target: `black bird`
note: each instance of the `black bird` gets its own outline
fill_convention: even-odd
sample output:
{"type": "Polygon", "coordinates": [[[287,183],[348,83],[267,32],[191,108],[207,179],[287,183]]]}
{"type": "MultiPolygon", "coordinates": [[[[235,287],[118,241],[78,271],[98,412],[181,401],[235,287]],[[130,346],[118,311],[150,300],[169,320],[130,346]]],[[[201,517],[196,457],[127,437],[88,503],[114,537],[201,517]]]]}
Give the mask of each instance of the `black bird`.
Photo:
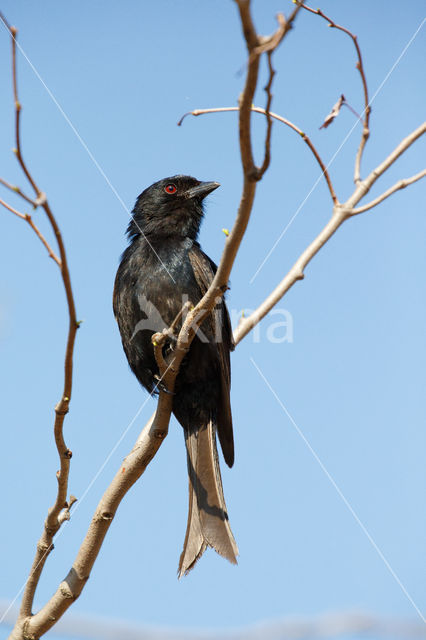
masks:
{"type": "MultiPolygon", "coordinates": [[[[201,250],[197,238],[203,215],[203,199],[220,185],[216,182],[201,182],[190,176],[177,175],[156,182],[141,193],[137,199],[127,231],[130,243],[124,253],[116,276],[113,299],[114,312],[119,326],[123,347],[131,369],[141,384],[152,394],[156,394],[161,383],[151,341],[153,333],[169,328],[187,301],[195,306],[205,293],[212,281],[217,268],[213,261],[201,250]]],[[[234,461],[233,429],[230,402],[230,352],[234,347],[229,317],[225,302],[221,299],[211,313],[202,323],[183,361],[176,381],[173,400],[173,413],[184,429],[189,479],[189,509],[186,535],[178,569],[179,578],[188,572],[209,546],[235,564],[238,551],[229,523],[222,486],[216,442],[217,432],[225,461],[231,468],[234,461]]],[[[165,348],[173,350],[173,340],[165,348]]]]}

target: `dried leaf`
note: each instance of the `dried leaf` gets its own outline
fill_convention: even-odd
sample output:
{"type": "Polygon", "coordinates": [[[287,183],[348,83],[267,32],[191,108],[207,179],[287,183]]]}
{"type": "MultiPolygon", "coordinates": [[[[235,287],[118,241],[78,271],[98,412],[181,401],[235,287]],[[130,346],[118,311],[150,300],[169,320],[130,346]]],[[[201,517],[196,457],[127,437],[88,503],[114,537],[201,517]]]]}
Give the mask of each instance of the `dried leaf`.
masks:
{"type": "Polygon", "coordinates": [[[339,114],[341,107],[345,102],[345,98],[343,94],[342,94],[339,99],[333,107],[329,114],[326,116],[324,121],[320,128],[320,129],[328,127],[339,114]]]}

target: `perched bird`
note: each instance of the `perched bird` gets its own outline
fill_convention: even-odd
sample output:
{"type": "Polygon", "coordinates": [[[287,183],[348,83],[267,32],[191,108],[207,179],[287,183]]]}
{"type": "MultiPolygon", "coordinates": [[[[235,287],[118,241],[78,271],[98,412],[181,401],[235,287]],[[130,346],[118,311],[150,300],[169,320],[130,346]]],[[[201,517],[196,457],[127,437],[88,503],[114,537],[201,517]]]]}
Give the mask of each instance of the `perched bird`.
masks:
{"type": "MultiPolygon", "coordinates": [[[[131,369],[141,384],[152,394],[158,393],[161,382],[151,340],[153,334],[171,325],[187,302],[195,306],[204,295],[212,281],[217,268],[213,261],[201,250],[197,238],[203,215],[203,199],[220,185],[216,182],[201,182],[190,176],[177,175],[156,182],[141,193],[137,199],[127,231],[129,245],[123,254],[115,280],[113,306],[121,335],[123,347],[131,369]]],[[[178,571],[179,578],[190,570],[209,546],[235,564],[238,551],[230,526],[222,486],[216,442],[217,432],[226,464],[232,467],[234,460],[234,448],[230,396],[230,352],[234,347],[229,317],[225,302],[221,299],[201,325],[181,365],[176,381],[173,399],[173,413],[184,429],[189,480],[189,510],[186,534],[178,571]]],[[[165,353],[173,349],[173,339],[165,346],[165,353]]]]}

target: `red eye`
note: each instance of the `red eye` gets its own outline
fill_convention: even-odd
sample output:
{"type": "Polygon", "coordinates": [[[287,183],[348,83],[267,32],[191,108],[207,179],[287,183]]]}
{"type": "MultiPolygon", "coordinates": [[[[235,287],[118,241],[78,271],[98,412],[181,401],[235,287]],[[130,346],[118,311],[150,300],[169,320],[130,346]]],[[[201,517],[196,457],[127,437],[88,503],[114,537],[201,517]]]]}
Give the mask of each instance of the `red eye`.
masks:
{"type": "Polygon", "coordinates": [[[177,187],[173,184],[168,184],[165,188],[166,193],[171,194],[175,194],[177,191],[177,187]]]}

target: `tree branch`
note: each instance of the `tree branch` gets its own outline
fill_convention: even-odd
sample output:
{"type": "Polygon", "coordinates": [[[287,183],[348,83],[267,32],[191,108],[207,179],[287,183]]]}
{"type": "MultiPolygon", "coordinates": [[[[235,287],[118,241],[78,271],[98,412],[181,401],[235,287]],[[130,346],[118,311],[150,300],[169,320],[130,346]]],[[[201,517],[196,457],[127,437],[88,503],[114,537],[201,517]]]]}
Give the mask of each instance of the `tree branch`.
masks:
{"type": "Polygon", "coordinates": [[[306,267],[319,250],[324,246],[345,220],[352,216],[367,210],[371,208],[389,196],[397,190],[415,182],[426,175],[426,170],[422,171],[411,178],[398,182],[381,196],[364,207],[354,208],[358,203],[369,191],[379,177],[422,135],[426,132],[426,122],[403,139],[385,160],[368,175],[366,179],[358,183],[352,195],[342,204],[336,204],[333,209],[332,217],[315,239],[304,251],[284,278],[250,316],[241,320],[234,333],[234,339],[237,344],[253,327],[257,325],[297,281],[304,278],[304,271],[306,267]]]}
{"type": "Polygon", "coordinates": [[[341,205],[337,205],[334,209],[332,217],[315,239],[304,251],[284,278],[252,314],[241,320],[234,333],[234,339],[236,343],[240,342],[281,299],[296,282],[304,278],[304,270],[307,265],[323,246],[332,236],[348,216],[344,209],[341,205]]]}
{"type": "Polygon", "coordinates": [[[65,579],[61,583],[52,598],[34,615],[26,618],[21,624],[22,635],[11,636],[11,638],[34,637],[39,637],[53,627],[58,620],[80,595],[89,577],[106,535],[122,500],[126,494],[143,473],[157,452],[167,434],[167,428],[159,427],[160,422],[164,424],[164,419],[160,416],[171,409],[163,403],[171,405],[172,397],[161,393],[155,415],[150,419],[142,431],[129,455],[125,458],[111,483],[98,504],[86,535],[80,547],[73,565],[65,579]]]}
{"type": "Polygon", "coordinates": [[[272,97],[270,91],[274,73],[270,65],[270,78],[266,89],[268,95],[267,108],[264,112],[267,117],[268,122],[265,145],[265,157],[261,168],[257,167],[254,162],[251,139],[251,109],[257,84],[260,57],[262,53],[267,52],[269,58],[291,28],[294,20],[301,7],[297,6],[287,20],[280,14],[278,15],[279,27],[273,35],[266,38],[257,35],[251,17],[249,0],[235,0],[239,10],[241,22],[249,56],[248,71],[247,71],[245,87],[239,102],[240,119],[239,117],[240,150],[245,179],[256,181],[261,179],[270,161],[270,136],[271,122],[268,112],[272,97]]]}
{"type": "MultiPolygon", "coordinates": [[[[0,17],[11,34],[12,52],[12,76],[15,111],[15,133],[16,147],[14,151],[21,168],[36,194],[36,198],[34,202],[15,188],[11,188],[35,206],[41,206],[45,212],[56,239],[59,250],[59,259],[55,254],[28,214],[21,214],[7,205],[7,208],[20,217],[25,219],[35,232],[59,267],[61,274],[66,296],[69,318],[69,327],[65,355],[63,392],[60,400],[55,408],[54,435],[60,463],[60,469],[57,473],[57,493],[54,505],[49,509],[41,537],[37,544],[35,556],[25,588],[18,620],[17,627],[21,627],[24,620],[31,615],[35,592],[45,563],[50,552],[53,548],[53,538],[66,518],[62,510],[70,510],[67,501],[68,482],[70,462],[72,454],[66,445],[63,434],[63,425],[65,416],[69,409],[72,387],[73,349],[78,326],[66,252],[59,227],[49,205],[45,195],[38,187],[23,158],[21,145],[20,126],[21,105],[18,94],[16,49],[17,29],[9,25],[2,15],[0,17]]],[[[6,181],[2,180],[2,184],[7,187],[12,187],[6,181]]]]}
{"type": "MultiPolygon", "coordinates": [[[[326,181],[334,205],[339,203],[336,195],[326,166],[322,160],[317,150],[308,136],[298,127],[293,123],[285,118],[273,112],[269,112],[270,117],[281,122],[300,135],[302,139],[307,145],[313,154],[320,167],[326,181]]],[[[221,107],[219,108],[198,109],[185,113],[177,123],[179,127],[188,115],[198,116],[212,113],[229,112],[234,112],[239,111],[239,107],[221,107]]],[[[260,107],[252,106],[251,111],[258,113],[266,114],[266,110],[260,107]]]]}
{"type": "Polygon", "coordinates": [[[258,171],[259,180],[264,174],[269,167],[271,156],[271,137],[273,120],[270,113],[270,109],[272,101],[272,91],[271,93],[273,79],[275,74],[275,71],[272,65],[272,51],[268,51],[267,56],[268,62],[269,78],[267,84],[264,89],[267,95],[267,101],[265,111],[267,122],[267,127],[265,141],[264,159],[261,166],[258,171]]]}
{"type": "Polygon", "coordinates": [[[361,52],[356,36],[346,28],[336,23],[319,9],[313,9],[298,0],[293,0],[299,7],[303,8],[309,12],[319,16],[328,22],[328,26],[341,31],[349,36],[352,40],[356,50],[358,60],[357,61],[356,67],[360,74],[363,88],[364,98],[363,123],[363,131],[359,147],[355,158],[354,179],[355,185],[361,181],[360,172],[360,167],[363,153],[365,146],[370,134],[369,124],[369,120],[371,109],[369,102],[368,90],[361,52]]]}
{"type": "Polygon", "coordinates": [[[7,188],[15,193],[21,197],[26,201],[31,204],[34,208],[34,209],[38,207],[39,205],[36,201],[25,195],[18,186],[13,185],[9,183],[5,180],[0,177],[0,183],[4,185],[7,188]]]}
{"type": "Polygon", "coordinates": [[[61,267],[61,262],[45,238],[32,219],[31,215],[24,213],[22,213],[12,207],[0,198],[0,205],[4,206],[8,210],[18,217],[24,220],[28,223],[47,250],[49,256],[56,262],[59,267],[61,267]]]}
{"type": "Polygon", "coordinates": [[[352,216],[357,215],[373,208],[379,204],[395,192],[399,190],[403,189],[426,176],[426,168],[417,174],[409,178],[403,179],[400,180],[391,187],[369,203],[358,208],[352,210],[351,214],[352,216]]]}
{"type": "Polygon", "coordinates": [[[12,74],[15,114],[15,137],[16,147],[14,151],[22,170],[38,197],[41,193],[30,173],[23,158],[21,147],[20,126],[20,117],[22,106],[19,100],[18,94],[17,79],[16,48],[17,30],[14,26],[10,26],[5,22],[11,35],[12,55],[12,74]]]}
{"type": "Polygon", "coordinates": [[[371,172],[368,177],[357,186],[360,188],[355,191],[355,193],[366,191],[360,196],[363,197],[369,190],[380,176],[416,141],[420,137],[426,133],[426,120],[416,129],[400,142],[397,146],[386,159],[371,172]]]}

